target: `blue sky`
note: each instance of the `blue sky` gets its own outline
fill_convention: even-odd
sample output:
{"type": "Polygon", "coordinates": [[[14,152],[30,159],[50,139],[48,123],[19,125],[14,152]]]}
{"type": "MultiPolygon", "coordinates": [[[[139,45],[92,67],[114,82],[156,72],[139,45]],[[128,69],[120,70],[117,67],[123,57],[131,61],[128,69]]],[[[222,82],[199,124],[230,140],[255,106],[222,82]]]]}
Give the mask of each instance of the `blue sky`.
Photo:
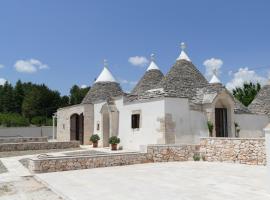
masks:
{"type": "Polygon", "coordinates": [[[91,85],[103,68],[103,59],[107,58],[110,70],[121,83],[125,90],[130,90],[144,73],[148,64],[136,66],[128,61],[130,57],[142,57],[139,61],[149,59],[151,53],[155,53],[158,65],[165,74],[174,63],[180,52],[180,44],[183,40],[187,45],[186,51],[192,61],[202,73],[206,73],[205,61],[212,58],[207,63],[208,68],[219,68],[219,77],[225,85],[229,83],[234,86],[245,80],[259,81],[265,84],[270,68],[270,47],[269,43],[270,31],[270,1],[265,0],[251,1],[216,0],[192,1],[170,0],[166,1],[120,0],[111,1],[99,0],[1,0],[0,5],[0,79],[15,83],[18,79],[47,84],[50,88],[59,90],[63,94],[68,94],[70,88],[73,84],[84,85],[91,85]]]}

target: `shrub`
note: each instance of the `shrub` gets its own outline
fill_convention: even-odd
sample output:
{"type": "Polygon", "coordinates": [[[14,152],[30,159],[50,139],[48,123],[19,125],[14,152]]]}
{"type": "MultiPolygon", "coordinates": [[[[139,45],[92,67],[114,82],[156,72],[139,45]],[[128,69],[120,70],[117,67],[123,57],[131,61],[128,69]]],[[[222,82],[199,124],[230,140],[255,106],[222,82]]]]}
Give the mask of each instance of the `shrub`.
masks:
{"type": "Polygon", "coordinates": [[[95,143],[99,141],[100,139],[99,135],[95,134],[94,134],[90,137],[90,141],[93,143],[95,143]]]}
{"type": "Polygon", "coordinates": [[[120,142],[120,138],[117,137],[117,136],[113,136],[109,138],[109,143],[112,144],[119,144],[120,142]]]}
{"type": "Polygon", "coordinates": [[[52,126],[52,120],[51,118],[47,118],[44,116],[35,116],[37,117],[33,117],[31,120],[31,124],[38,126],[44,126],[42,125],[48,126],[52,126]]]}
{"type": "Polygon", "coordinates": [[[7,113],[3,114],[4,113],[0,114],[0,126],[7,127],[25,127],[30,125],[29,121],[27,121],[29,120],[20,115],[15,113],[7,113]]]}
{"type": "Polygon", "coordinates": [[[207,124],[210,135],[212,137],[214,125],[213,124],[211,121],[207,121],[207,124]]]}
{"type": "Polygon", "coordinates": [[[196,161],[200,161],[201,158],[199,154],[194,154],[193,156],[193,160],[196,161]]]}

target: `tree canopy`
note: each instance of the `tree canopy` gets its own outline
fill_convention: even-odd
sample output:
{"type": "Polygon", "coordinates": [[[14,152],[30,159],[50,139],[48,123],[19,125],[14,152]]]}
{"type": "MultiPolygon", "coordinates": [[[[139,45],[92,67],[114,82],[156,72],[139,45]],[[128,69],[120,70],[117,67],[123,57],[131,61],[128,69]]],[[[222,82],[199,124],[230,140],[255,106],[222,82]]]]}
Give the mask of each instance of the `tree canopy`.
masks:
{"type": "Polygon", "coordinates": [[[245,82],[242,87],[237,87],[233,90],[233,94],[235,98],[239,100],[243,105],[248,106],[253,100],[257,94],[260,90],[261,89],[261,85],[259,83],[253,84],[255,83],[249,82],[250,83],[245,82]]]}
{"type": "Polygon", "coordinates": [[[58,108],[81,103],[82,100],[90,88],[80,88],[79,86],[75,85],[71,88],[69,96],[65,95],[62,97],[58,91],[49,89],[45,84],[34,84],[30,82],[24,83],[18,80],[14,87],[10,83],[6,82],[4,85],[0,85],[0,116],[2,116],[0,120],[0,126],[28,126],[30,123],[38,126],[45,125],[50,125],[52,115],[56,112],[58,108]]]}

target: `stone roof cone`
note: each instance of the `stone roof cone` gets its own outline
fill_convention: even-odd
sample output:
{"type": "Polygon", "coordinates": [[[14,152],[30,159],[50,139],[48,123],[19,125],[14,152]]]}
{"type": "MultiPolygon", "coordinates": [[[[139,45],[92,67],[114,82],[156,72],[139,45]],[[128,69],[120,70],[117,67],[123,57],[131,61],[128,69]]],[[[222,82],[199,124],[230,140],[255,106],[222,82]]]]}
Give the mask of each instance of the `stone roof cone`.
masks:
{"type": "Polygon", "coordinates": [[[270,119],[270,84],[269,82],[264,86],[263,86],[256,96],[254,100],[252,102],[248,107],[253,113],[262,114],[267,114],[269,117],[270,119]]]}
{"type": "Polygon", "coordinates": [[[210,84],[221,83],[221,82],[217,76],[217,73],[215,69],[212,77],[210,81],[209,82],[210,84]]]}
{"type": "Polygon", "coordinates": [[[135,87],[131,92],[131,94],[139,94],[145,92],[145,91],[157,88],[158,85],[164,76],[157,65],[154,58],[154,54],[151,55],[151,60],[150,64],[147,69],[147,70],[144,75],[140,80],[135,87]]]}
{"type": "Polygon", "coordinates": [[[82,104],[86,104],[93,103],[100,101],[104,101],[110,98],[115,97],[122,96],[123,94],[123,92],[121,88],[119,83],[116,80],[112,74],[109,70],[107,65],[107,61],[105,59],[104,61],[104,67],[101,73],[95,82],[86,95],[82,102],[82,104]]]}
{"type": "Polygon", "coordinates": [[[191,98],[196,95],[196,89],[204,87],[208,85],[208,82],[199,70],[195,67],[187,56],[184,52],[185,44],[181,42],[181,49],[182,49],[181,53],[176,62],[161,82],[160,85],[164,90],[170,93],[175,93],[175,96],[180,97],[186,97],[191,98]]]}

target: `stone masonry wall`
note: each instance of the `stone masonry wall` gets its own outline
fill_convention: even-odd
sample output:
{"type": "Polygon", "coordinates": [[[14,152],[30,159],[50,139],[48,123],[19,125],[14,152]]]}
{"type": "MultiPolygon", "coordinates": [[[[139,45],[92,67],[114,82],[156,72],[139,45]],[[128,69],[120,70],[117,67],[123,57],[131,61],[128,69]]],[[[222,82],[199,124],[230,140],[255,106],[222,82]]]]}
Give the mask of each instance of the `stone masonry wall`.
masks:
{"type": "Polygon", "coordinates": [[[206,161],[215,162],[219,161],[222,162],[238,163],[242,164],[255,165],[266,165],[265,139],[258,139],[230,138],[201,138],[200,145],[200,149],[201,155],[206,161]]]}
{"type": "Polygon", "coordinates": [[[33,158],[29,160],[28,167],[30,171],[38,173],[61,171],[84,169],[103,167],[127,165],[154,162],[165,162],[188,161],[192,161],[194,155],[201,155],[204,161],[217,162],[230,162],[254,165],[266,165],[265,140],[263,139],[254,139],[220,138],[202,138],[199,145],[184,145],[180,144],[170,145],[148,145],[146,153],[137,152],[129,153],[114,153],[107,155],[86,155],[50,157],[33,158]]]}
{"type": "Polygon", "coordinates": [[[195,154],[199,154],[200,150],[200,146],[198,145],[149,145],[147,148],[148,159],[153,162],[161,162],[180,161],[188,161],[193,160],[194,153],[195,154]]]}
{"type": "Polygon", "coordinates": [[[123,153],[121,154],[101,155],[77,156],[73,156],[57,157],[45,159],[30,159],[28,163],[28,167],[31,172],[40,173],[63,171],[74,170],[85,169],[116,166],[128,165],[145,163],[149,162],[145,153],[123,153]]]}
{"type": "Polygon", "coordinates": [[[0,152],[15,151],[36,150],[53,149],[59,149],[74,148],[78,148],[79,146],[79,142],[77,141],[71,141],[69,142],[36,142],[18,143],[0,143],[0,152]]]}
{"type": "Polygon", "coordinates": [[[3,137],[5,138],[0,138],[0,143],[17,143],[32,142],[48,142],[48,138],[46,137],[3,137]]]}

